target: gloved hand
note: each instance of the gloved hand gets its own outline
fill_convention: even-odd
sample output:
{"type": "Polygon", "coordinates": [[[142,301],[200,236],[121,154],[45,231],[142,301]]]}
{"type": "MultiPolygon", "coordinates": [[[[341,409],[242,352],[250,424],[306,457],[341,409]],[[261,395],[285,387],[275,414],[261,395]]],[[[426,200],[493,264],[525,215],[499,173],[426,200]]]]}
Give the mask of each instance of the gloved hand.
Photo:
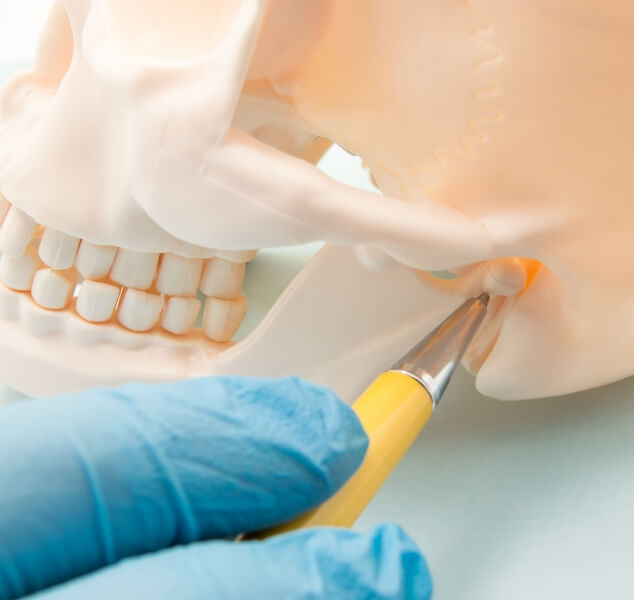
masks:
{"type": "Polygon", "coordinates": [[[229,542],[237,534],[261,529],[297,516],[332,495],[361,463],[368,441],[355,414],[329,391],[294,378],[273,380],[230,377],[215,377],[164,385],[129,385],[113,390],[94,391],[20,403],[0,409],[0,599],[17,598],[39,591],[42,598],[61,600],[189,599],[400,598],[429,598],[432,589],[425,561],[412,541],[396,526],[377,527],[364,536],[344,529],[307,529],[261,542],[229,542]]]}

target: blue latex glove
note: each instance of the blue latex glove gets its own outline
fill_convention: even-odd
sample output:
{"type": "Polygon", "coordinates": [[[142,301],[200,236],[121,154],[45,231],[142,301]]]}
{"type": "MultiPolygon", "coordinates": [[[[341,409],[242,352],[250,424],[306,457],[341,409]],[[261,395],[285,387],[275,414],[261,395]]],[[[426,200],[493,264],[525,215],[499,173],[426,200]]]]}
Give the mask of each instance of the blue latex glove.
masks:
{"type": "Polygon", "coordinates": [[[260,542],[204,541],[235,537],[238,533],[258,530],[295,517],[333,494],[361,463],[368,441],[355,413],[327,390],[293,378],[270,380],[218,376],[166,385],[135,385],[20,403],[0,410],[0,599],[17,598],[40,591],[39,597],[58,600],[192,599],[395,598],[429,598],[431,585],[425,561],[412,541],[396,526],[379,527],[364,535],[340,529],[305,530],[260,542]]]}

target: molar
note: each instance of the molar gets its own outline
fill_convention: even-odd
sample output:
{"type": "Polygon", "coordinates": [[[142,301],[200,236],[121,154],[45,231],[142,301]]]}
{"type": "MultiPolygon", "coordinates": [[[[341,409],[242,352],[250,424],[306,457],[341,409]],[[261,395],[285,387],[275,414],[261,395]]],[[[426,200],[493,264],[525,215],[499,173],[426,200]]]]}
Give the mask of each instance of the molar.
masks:
{"type": "Polygon", "coordinates": [[[201,303],[199,299],[188,297],[172,297],[167,302],[166,308],[162,320],[162,327],[167,331],[177,335],[181,335],[190,331],[193,327],[200,311],[201,303]]]}
{"type": "Polygon", "coordinates": [[[70,300],[76,281],[76,275],[72,272],[54,270],[50,268],[46,268],[38,270],[33,280],[31,292],[34,301],[43,308],[54,310],[60,310],[66,308],[70,300]]]}
{"type": "Polygon", "coordinates": [[[221,258],[209,259],[205,267],[200,286],[201,291],[207,296],[222,299],[229,300],[237,297],[240,292],[244,278],[245,270],[245,264],[227,261],[221,258]]]}
{"type": "Polygon", "coordinates": [[[17,291],[30,291],[36,271],[41,264],[36,252],[32,247],[27,246],[24,252],[21,256],[15,257],[4,253],[0,259],[0,281],[6,286],[17,291]]]}
{"type": "Polygon", "coordinates": [[[82,240],[75,260],[75,265],[80,274],[86,279],[98,280],[107,276],[113,265],[118,248],[111,246],[99,246],[82,240]]]}
{"type": "Polygon", "coordinates": [[[5,255],[15,258],[22,256],[30,242],[37,228],[37,224],[32,218],[22,211],[13,206],[9,210],[0,229],[0,251],[5,255]]]}
{"type": "Polygon", "coordinates": [[[207,337],[216,342],[227,342],[231,340],[237,331],[248,310],[248,304],[246,298],[242,294],[234,300],[226,300],[215,298],[208,298],[206,302],[203,330],[207,337]]]}
{"type": "Polygon", "coordinates": [[[40,257],[45,264],[54,269],[59,270],[64,270],[69,268],[73,265],[78,250],[79,242],[78,238],[71,236],[53,228],[47,227],[45,229],[39,245],[39,251],[40,257]]]}
{"type": "Polygon", "coordinates": [[[134,288],[138,290],[146,290],[150,288],[155,278],[159,257],[159,253],[148,253],[138,252],[120,248],[117,252],[111,272],[110,276],[113,281],[127,287],[134,288]]]}
{"type": "Polygon", "coordinates": [[[120,323],[132,331],[141,332],[149,331],[158,323],[164,304],[164,298],[161,296],[142,291],[135,289],[127,289],[124,293],[117,312],[118,319],[120,323]]]}
{"type": "Polygon", "coordinates": [[[75,307],[76,312],[85,320],[94,323],[103,323],[109,321],[113,315],[121,292],[120,288],[107,283],[88,280],[84,280],[81,285],[75,307]]]}
{"type": "Polygon", "coordinates": [[[162,256],[156,286],[157,290],[166,295],[173,296],[195,296],[197,292],[201,276],[203,265],[203,259],[191,259],[178,256],[171,254],[165,254],[162,256]]]}

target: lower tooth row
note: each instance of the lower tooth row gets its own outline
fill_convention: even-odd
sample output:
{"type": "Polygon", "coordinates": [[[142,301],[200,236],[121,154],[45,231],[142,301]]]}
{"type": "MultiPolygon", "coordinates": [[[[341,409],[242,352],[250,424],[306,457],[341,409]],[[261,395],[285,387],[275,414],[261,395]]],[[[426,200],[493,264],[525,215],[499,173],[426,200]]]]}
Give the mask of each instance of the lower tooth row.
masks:
{"type": "MultiPolygon", "coordinates": [[[[193,297],[168,297],[130,288],[124,290],[110,283],[86,280],[81,283],[75,304],[75,312],[85,320],[92,323],[109,323],[115,315],[120,324],[134,332],[148,332],[159,324],[166,332],[182,336],[192,330],[200,312],[201,300],[193,297]]],[[[70,305],[78,276],[72,271],[58,271],[48,268],[42,268],[32,252],[27,251],[21,258],[10,258],[3,255],[0,261],[0,281],[8,288],[21,292],[30,291],[33,299],[39,306],[51,310],[62,310],[70,305]]],[[[214,342],[227,342],[232,339],[247,313],[248,303],[241,293],[238,297],[231,299],[208,297],[206,301],[203,324],[203,333],[214,342]]]]}

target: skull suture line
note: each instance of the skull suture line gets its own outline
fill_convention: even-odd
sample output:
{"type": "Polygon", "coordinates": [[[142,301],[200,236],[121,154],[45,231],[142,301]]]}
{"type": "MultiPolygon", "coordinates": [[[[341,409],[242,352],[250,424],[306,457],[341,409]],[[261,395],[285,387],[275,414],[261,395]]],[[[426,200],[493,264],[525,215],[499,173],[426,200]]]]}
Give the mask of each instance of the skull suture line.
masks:
{"type": "Polygon", "coordinates": [[[383,0],[231,0],[185,1],[59,0],[51,13],[33,69],[10,82],[3,93],[0,120],[0,189],[7,200],[1,208],[0,378],[30,393],[43,393],[133,379],[158,380],[222,372],[274,375],[292,372],[332,386],[349,400],[375,374],[469,295],[485,287],[497,294],[489,320],[467,358],[481,392],[501,398],[520,398],[569,392],[611,381],[634,373],[634,267],[630,258],[634,220],[629,181],[634,158],[634,5],[628,0],[469,1],[383,0]],[[312,240],[331,242],[302,271],[256,330],[236,346],[229,342],[246,308],[239,291],[249,249],[300,243],[312,240]],[[365,159],[385,196],[350,189],[321,175],[308,159],[321,138],[332,139],[365,159]],[[363,244],[397,260],[390,267],[371,269],[352,247],[363,244]],[[198,308],[197,287],[209,296],[204,332],[190,330],[198,308]],[[463,275],[446,283],[411,269],[457,269],[463,275]],[[72,300],[70,290],[80,280],[79,298],[72,300]]]}

